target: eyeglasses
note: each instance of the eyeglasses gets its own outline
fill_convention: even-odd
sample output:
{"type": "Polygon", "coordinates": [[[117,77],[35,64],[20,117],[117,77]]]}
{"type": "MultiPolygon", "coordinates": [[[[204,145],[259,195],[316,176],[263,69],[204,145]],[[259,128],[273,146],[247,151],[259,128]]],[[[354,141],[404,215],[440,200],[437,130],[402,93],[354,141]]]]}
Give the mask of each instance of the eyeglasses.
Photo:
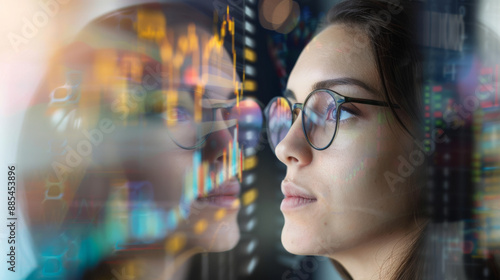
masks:
{"type": "Polygon", "coordinates": [[[171,106],[167,106],[166,110],[162,115],[167,129],[167,133],[177,146],[187,150],[197,149],[201,147],[212,133],[224,129],[228,129],[236,125],[238,117],[238,111],[235,102],[228,100],[212,100],[203,96],[197,103],[195,97],[184,92],[180,94],[176,104],[171,106]],[[221,111],[221,119],[216,119],[217,110],[221,111]]]}
{"type": "Polygon", "coordinates": [[[341,115],[342,106],[346,103],[356,103],[397,108],[400,106],[381,101],[372,100],[348,97],[328,89],[317,89],[310,93],[307,97],[304,103],[296,103],[292,105],[285,97],[276,97],[269,103],[265,109],[265,113],[267,124],[267,131],[269,140],[271,147],[274,151],[277,145],[284,139],[298,115],[298,110],[302,110],[302,125],[303,131],[310,146],[317,150],[325,150],[331,145],[337,133],[339,120],[341,115]]]}
{"type": "MultiPolygon", "coordinates": [[[[236,123],[240,123],[240,129],[246,130],[246,126],[255,127],[262,127],[262,112],[260,105],[252,99],[248,98],[242,98],[239,102],[238,107],[236,100],[212,99],[204,95],[196,102],[195,92],[189,91],[179,92],[177,102],[171,106],[166,106],[166,111],[160,115],[166,126],[166,131],[175,144],[181,148],[191,150],[201,148],[212,133],[226,129],[233,133],[232,127],[236,127],[236,123]],[[220,112],[220,120],[216,116],[218,109],[220,112]]],[[[237,140],[247,144],[247,139],[240,133],[237,140]]]]}

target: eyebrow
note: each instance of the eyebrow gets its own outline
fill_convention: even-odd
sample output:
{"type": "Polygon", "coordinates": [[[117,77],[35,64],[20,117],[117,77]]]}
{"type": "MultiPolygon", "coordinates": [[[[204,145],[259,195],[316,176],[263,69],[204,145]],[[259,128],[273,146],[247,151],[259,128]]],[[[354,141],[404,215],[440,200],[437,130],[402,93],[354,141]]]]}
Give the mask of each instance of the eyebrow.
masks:
{"type": "Polygon", "coordinates": [[[319,89],[331,88],[332,87],[339,85],[351,85],[360,87],[372,94],[377,95],[379,95],[377,91],[372,87],[360,80],[353,78],[345,77],[341,77],[343,78],[330,79],[328,80],[320,81],[314,84],[311,90],[312,91],[319,89]]]}
{"type": "MultiPolygon", "coordinates": [[[[340,85],[348,85],[360,87],[369,93],[378,96],[380,95],[377,90],[360,80],[353,78],[345,77],[341,77],[343,78],[338,78],[320,81],[315,83],[311,88],[311,92],[315,90],[322,89],[328,89],[340,85]]],[[[297,100],[295,93],[291,90],[287,89],[284,94],[284,97],[287,98],[297,100]]]]}
{"type": "Polygon", "coordinates": [[[205,91],[204,93],[208,98],[213,99],[219,99],[224,100],[236,99],[236,95],[234,92],[234,88],[224,87],[215,86],[211,85],[209,85],[205,87],[205,91]]]}

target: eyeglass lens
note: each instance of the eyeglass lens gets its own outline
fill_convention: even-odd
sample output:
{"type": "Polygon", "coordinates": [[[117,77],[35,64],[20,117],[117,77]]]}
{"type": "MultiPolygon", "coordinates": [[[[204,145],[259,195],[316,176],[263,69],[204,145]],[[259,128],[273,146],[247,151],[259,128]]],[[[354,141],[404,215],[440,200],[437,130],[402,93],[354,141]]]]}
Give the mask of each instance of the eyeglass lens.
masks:
{"type": "Polygon", "coordinates": [[[292,113],[289,102],[283,97],[279,97],[272,100],[268,107],[267,115],[268,127],[268,137],[271,145],[273,149],[282,141],[287,134],[290,129],[292,122],[292,113]]]}
{"type": "Polygon", "coordinates": [[[337,109],[336,102],[332,95],[325,91],[315,91],[309,98],[303,108],[303,115],[304,127],[307,137],[312,145],[320,149],[325,148],[330,142],[335,134],[337,109]]]}
{"type": "MultiPolygon", "coordinates": [[[[331,142],[336,132],[336,125],[337,105],[333,96],[326,91],[319,90],[312,93],[305,103],[303,109],[303,126],[308,140],[316,149],[323,149],[331,142]]],[[[287,100],[282,97],[278,97],[269,104],[268,111],[268,131],[270,142],[274,149],[285,137],[291,127],[292,121],[292,111],[287,100]]]]}
{"type": "Polygon", "coordinates": [[[213,126],[214,116],[213,110],[206,104],[210,102],[206,98],[197,96],[195,92],[186,91],[182,91],[178,93],[174,102],[170,102],[166,109],[164,116],[166,126],[172,139],[179,145],[183,147],[193,147],[200,144],[211,131],[213,126]]]}

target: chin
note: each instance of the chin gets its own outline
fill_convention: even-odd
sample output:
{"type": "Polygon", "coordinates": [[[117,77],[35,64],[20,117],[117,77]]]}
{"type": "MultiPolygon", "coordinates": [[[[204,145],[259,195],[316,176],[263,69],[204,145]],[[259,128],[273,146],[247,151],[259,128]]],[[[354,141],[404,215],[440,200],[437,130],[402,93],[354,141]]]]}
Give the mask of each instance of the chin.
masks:
{"type": "Polygon", "coordinates": [[[217,234],[213,240],[212,243],[208,249],[207,247],[207,251],[212,252],[222,252],[230,250],[234,248],[238,243],[240,238],[240,234],[238,225],[235,222],[235,225],[229,228],[220,234],[217,234]]]}
{"type": "Polygon", "coordinates": [[[320,243],[311,235],[311,231],[310,227],[302,226],[298,226],[292,223],[285,218],[285,224],[283,228],[281,238],[283,247],[290,253],[297,255],[316,255],[320,252],[318,249],[315,253],[315,241],[317,243],[316,248],[320,248],[320,243]]]}
{"type": "MultiPolygon", "coordinates": [[[[239,241],[240,237],[240,230],[237,221],[238,210],[226,213],[228,214],[218,221],[212,220],[211,221],[207,219],[208,225],[206,229],[202,234],[196,235],[191,235],[192,237],[190,247],[198,247],[207,252],[221,252],[233,249],[239,241]]],[[[206,211],[203,216],[211,212],[213,211],[206,211]]]]}

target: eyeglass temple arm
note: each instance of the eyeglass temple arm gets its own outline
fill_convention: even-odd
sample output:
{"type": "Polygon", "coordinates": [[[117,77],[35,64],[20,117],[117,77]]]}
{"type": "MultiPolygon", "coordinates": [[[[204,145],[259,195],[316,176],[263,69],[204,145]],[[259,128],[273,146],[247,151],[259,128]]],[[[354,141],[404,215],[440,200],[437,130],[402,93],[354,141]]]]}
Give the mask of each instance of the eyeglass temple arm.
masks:
{"type": "Polygon", "coordinates": [[[356,103],[373,105],[378,106],[390,107],[392,106],[393,108],[400,109],[400,106],[396,104],[389,103],[382,101],[372,100],[364,99],[349,97],[345,97],[345,102],[351,102],[356,103]]]}

